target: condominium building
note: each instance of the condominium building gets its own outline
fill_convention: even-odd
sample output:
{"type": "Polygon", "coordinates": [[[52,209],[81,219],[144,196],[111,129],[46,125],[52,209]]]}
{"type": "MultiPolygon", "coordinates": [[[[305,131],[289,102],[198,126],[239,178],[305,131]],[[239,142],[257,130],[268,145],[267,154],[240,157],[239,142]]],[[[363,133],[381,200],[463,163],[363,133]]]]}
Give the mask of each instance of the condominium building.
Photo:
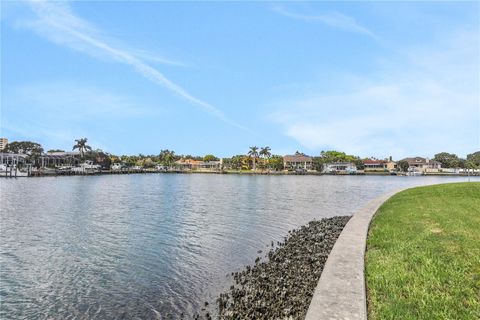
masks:
{"type": "Polygon", "coordinates": [[[6,138],[0,138],[0,151],[4,149],[8,143],[8,139],[6,138]]]}

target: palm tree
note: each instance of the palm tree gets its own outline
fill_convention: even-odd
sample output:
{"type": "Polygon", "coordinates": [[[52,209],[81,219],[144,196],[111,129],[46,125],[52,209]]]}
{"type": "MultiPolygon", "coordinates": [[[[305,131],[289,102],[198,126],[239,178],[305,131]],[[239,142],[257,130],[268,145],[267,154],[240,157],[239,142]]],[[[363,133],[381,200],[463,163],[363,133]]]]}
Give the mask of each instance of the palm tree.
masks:
{"type": "Polygon", "coordinates": [[[83,158],[86,151],[91,151],[92,149],[91,147],[86,144],[88,139],[86,138],[76,139],[76,144],[74,145],[72,150],[78,149],[82,158],[83,158]]]}
{"type": "Polygon", "coordinates": [[[267,159],[270,158],[271,154],[270,152],[271,148],[267,146],[262,148],[261,147],[259,154],[261,156],[264,158],[264,164],[265,164],[267,159]]]}
{"type": "Polygon", "coordinates": [[[248,154],[252,159],[253,157],[253,169],[255,172],[256,168],[256,158],[257,158],[259,154],[258,153],[258,147],[254,146],[252,147],[250,147],[250,152],[249,150],[248,154]]]}
{"type": "Polygon", "coordinates": [[[170,167],[175,161],[175,152],[167,149],[165,150],[161,150],[160,154],[159,155],[159,159],[162,164],[168,167],[170,167]]]}

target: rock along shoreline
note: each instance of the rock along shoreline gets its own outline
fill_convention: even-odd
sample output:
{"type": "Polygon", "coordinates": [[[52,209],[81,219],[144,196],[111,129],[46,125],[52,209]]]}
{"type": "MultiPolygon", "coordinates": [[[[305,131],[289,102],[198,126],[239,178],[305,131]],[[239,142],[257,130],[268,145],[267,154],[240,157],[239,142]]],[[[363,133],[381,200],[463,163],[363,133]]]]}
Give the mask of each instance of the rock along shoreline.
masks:
{"type": "Polygon", "coordinates": [[[341,232],[351,216],[339,216],[320,220],[315,220],[297,229],[290,231],[288,235],[283,242],[277,242],[276,247],[271,243],[272,248],[265,257],[265,262],[258,256],[254,265],[245,267],[242,271],[232,273],[234,283],[227,292],[220,294],[215,304],[205,303],[206,308],[202,309],[201,313],[195,315],[193,319],[210,319],[215,318],[228,320],[233,319],[304,319],[327,258],[341,232]],[[212,311],[207,310],[214,306],[216,310],[212,311]]]}

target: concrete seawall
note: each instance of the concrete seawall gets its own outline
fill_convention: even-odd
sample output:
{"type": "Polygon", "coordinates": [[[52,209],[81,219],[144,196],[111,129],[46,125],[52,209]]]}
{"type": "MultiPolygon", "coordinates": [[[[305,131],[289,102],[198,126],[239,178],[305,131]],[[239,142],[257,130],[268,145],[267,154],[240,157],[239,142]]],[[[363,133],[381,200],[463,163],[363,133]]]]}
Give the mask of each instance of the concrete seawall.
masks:
{"type": "Polygon", "coordinates": [[[306,316],[306,320],[328,320],[332,319],[367,320],[366,292],[364,272],[365,268],[364,261],[366,246],[366,241],[370,223],[374,215],[381,205],[392,196],[403,189],[394,191],[389,192],[371,201],[365,206],[355,213],[345,227],[335,244],[328,258],[316,288],[306,316]]]}

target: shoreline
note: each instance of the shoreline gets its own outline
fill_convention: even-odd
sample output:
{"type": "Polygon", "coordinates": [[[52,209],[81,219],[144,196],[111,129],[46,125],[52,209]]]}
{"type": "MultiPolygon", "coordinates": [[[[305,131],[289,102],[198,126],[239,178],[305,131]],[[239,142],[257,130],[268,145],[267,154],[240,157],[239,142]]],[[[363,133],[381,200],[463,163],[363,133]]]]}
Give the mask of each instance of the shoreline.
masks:
{"type": "Polygon", "coordinates": [[[232,273],[234,284],[225,292],[220,294],[214,303],[205,302],[205,306],[200,313],[194,314],[194,319],[210,319],[215,318],[227,320],[234,319],[281,319],[304,320],[316,287],[328,257],[334,245],[351,216],[337,216],[318,220],[314,220],[296,229],[289,231],[283,242],[271,243],[271,250],[262,257],[257,257],[254,264],[245,266],[241,271],[232,273]]]}
{"type": "Polygon", "coordinates": [[[416,175],[407,175],[403,173],[377,172],[340,173],[305,172],[300,173],[292,171],[235,171],[231,170],[215,171],[193,171],[177,170],[163,171],[143,169],[144,170],[132,170],[119,171],[105,170],[93,172],[93,171],[80,172],[50,171],[43,172],[39,171],[35,171],[28,175],[18,175],[7,173],[0,173],[0,178],[46,177],[67,176],[87,176],[110,175],[139,174],[193,174],[244,175],[257,175],[280,176],[287,176],[291,175],[300,176],[373,176],[411,176],[420,177],[433,176],[456,177],[480,177],[480,173],[473,173],[469,174],[461,173],[427,173],[416,175]]]}
{"type": "Polygon", "coordinates": [[[277,242],[277,247],[272,241],[272,248],[263,259],[258,257],[254,264],[243,267],[241,271],[232,273],[234,283],[227,292],[221,293],[215,303],[206,302],[201,312],[194,315],[194,319],[219,319],[223,320],[244,319],[266,319],[319,320],[335,318],[366,320],[367,316],[365,273],[365,260],[366,242],[371,220],[382,205],[395,195],[413,187],[407,187],[388,192],[370,201],[351,216],[338,216],[312,221],[298,228],[289,231],[283,242],[277,242]]]}

